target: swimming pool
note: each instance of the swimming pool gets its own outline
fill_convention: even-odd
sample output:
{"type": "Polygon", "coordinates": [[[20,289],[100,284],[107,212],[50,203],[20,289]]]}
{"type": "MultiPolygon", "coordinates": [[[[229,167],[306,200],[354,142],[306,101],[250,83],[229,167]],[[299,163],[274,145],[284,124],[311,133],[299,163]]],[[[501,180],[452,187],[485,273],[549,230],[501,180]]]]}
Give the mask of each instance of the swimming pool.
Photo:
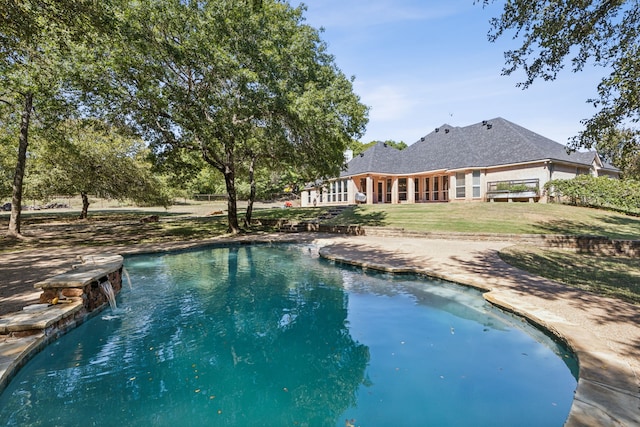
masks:
{"type": "Polygon", "coordinates": [[[318,259],[315,247],[303,245],[267,245],[263,246],[236,246],[160,255],[136,256],[125,261],[134,287],[120,293],[117,310],[108,309],[44,349],[19,372],[0,397],[0,419],[7,425],[186,425],[343,426],[434,425],[516,426],[562,425],[568,414],[576,385],[576,361],[569,352],[520,319],[500,312],[485,302],[477,291],[444,282],[415,277],[370,273],[318,259]]]}

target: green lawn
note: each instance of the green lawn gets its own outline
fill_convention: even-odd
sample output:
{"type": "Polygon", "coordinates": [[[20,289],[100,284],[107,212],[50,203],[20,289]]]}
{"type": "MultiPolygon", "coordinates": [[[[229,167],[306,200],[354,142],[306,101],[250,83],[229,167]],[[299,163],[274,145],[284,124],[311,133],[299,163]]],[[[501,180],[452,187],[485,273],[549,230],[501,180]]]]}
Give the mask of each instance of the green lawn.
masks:
{"type": "Polygon", "coordinates": [[[509,264],[521,269],[571,286],[579,289],[625,300],[640,305],[640,263],[638,259],[619,257],[607,257],[581,254],[565,251],[546,249],[523,245],[505,248],[500,253],[500,257],[509,264]]]}
{"type": "Polygon", "coordinates": [[[640,239],[640,218],[621,214],[615,212],[556,204],[528,203],[444,203],[439,204],[373,205],[360,205],[349,209],[330,222],[337,224],[356,224],[367,226],[400,227],[410,231],[495,233],[520,234],[553,234],[605,236],[617,239],[640,239]]]}
{"type": "MultiPolygon", "coordinates": [[[[129,245],[203,239],[225,234],[227,227],[226,215],[205,216],[201,217],[181,216],[160,211],[105,210],[90,212],[88,220],[77,220],[77,213],[61,212],[50,212],[42,213],[30,212],[23,216],[21,230],[26,239],[14,239],[0,238],[0,252],[23,250],[34,248],[52,248],[78,246],[94,246],[110,244],[129,245]],[[144,223],[139,220],[152,214],[160,216],[160,221],[144,223]]],[[[0,219],[0,225],[4,230],[8,225],[8,217],[3,215],[0,219]]]]}

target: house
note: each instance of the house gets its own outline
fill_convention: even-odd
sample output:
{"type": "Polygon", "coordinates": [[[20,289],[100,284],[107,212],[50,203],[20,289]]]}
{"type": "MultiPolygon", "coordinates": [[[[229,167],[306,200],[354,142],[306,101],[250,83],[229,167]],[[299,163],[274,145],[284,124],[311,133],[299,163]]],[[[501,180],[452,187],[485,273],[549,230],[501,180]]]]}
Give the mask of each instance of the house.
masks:
{"type": "Polygon", "coordinates": [[[545,183],[553,179],[570,179],[582,174],[619,178],[619,170],[601,159],[595,151],[568,153],[565,146],[502,118],[496,118],[464,127],[443,125],[401,151],[381,142],[349,160],[340,177],[308,185],[301,193],[301,206],[341,205],[359,203],[406,203],[476,201],[547,201],[542,189],[545,183]]]}

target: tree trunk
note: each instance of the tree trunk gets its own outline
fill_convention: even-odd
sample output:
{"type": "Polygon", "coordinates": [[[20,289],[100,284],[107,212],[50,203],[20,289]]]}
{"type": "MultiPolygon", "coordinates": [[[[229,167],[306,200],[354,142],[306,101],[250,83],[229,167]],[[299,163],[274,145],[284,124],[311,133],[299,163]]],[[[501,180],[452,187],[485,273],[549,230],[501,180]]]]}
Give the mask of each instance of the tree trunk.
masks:
{"type": "Polygon", "coordinates": [[[25,96],[24,108],[22,113],[20,130],[18,155],[13,182],[12,205],[9,226],[7,233],[7,237],[20,237],[21,210],[23,190],[23,181],[26,164],[26,155],[28,144],[28,136],[29,126],[33,105],[33,94],[29,92],[25,96]]]}
{"type": "Polygon", "coordinates": [[[225,167],[224,175],[226,188],[228,196],[228,233],[238,234],[240,231],[237,214],[237,195],[235,185],[235,171],[232,163],[228,163],[225,167]]]}
{"type": "Polygon", "coordinates": [[[88,198],[88,194],[84,192],[81,192],[82,202],[82,210],[79,219],[87,219],[88,215],[88,210],[90,203],[88,198]]]}
{"type": "Polygon", "coordinates": [[[207,149],[205,145],[201,144],[201,152],[205,161],[223,174],[228,198],[228,232],[235,234],[240,232],[237,214],[237,196],[235,184],[235,161],[233,140],[225,145],[225,153],[224,160],[217,157],[212,157],[207,149]]]}
{"type": "Polygon", "coordinates": [[[250,189],[250,193],[247,207],[245,217],[245,226],[249,227],[251,223],[253,206],[255,200],[256,194],[255,167],[256,159],[254,155],[251,158],[249,169],[250,189]]]}

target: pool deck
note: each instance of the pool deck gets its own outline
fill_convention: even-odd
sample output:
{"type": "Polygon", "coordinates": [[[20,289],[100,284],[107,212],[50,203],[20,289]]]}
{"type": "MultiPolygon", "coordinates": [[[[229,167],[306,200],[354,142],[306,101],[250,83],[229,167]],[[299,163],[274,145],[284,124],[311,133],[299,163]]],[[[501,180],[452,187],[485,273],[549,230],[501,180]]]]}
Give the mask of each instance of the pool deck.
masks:
{"type": "MultiPolygon", "coordinates": [[[[0,254],[0,287],[15,289],[12,296],[0,295],[0,305],[32,302],[40,291],[33,292],[33,283],[64,271],[77,261],[77,256],[105,252],[124,255],[137,253],[169,251],[213,244],[292,241],[313,242],[319,247],[321,256],[332,260],[395,273],[415,272],[486,290],[485,298],[495,305],[518,314],[543,327],[569,344],[578,357],[580,366],[579,379],[567,426],[640,426],[640,307],[623,302],[574,289],[524,272],[508,265],[499,258],[497,251],[514,243],[509,241],[330,235],[310,233],[294,234],[273,234],[220,238],[199,242],[152,245],[67,249],[0,254]]],[[[46,346],[46,337],[42,334],[19,338],[0,338],[0,377],[4,381],[10,379],[12,371],[20,367],[33,351],[46,346]]],[[[14,312],[0,317],[5,324],[14,316],[24,316],[24,312],[14,312]]]]}

